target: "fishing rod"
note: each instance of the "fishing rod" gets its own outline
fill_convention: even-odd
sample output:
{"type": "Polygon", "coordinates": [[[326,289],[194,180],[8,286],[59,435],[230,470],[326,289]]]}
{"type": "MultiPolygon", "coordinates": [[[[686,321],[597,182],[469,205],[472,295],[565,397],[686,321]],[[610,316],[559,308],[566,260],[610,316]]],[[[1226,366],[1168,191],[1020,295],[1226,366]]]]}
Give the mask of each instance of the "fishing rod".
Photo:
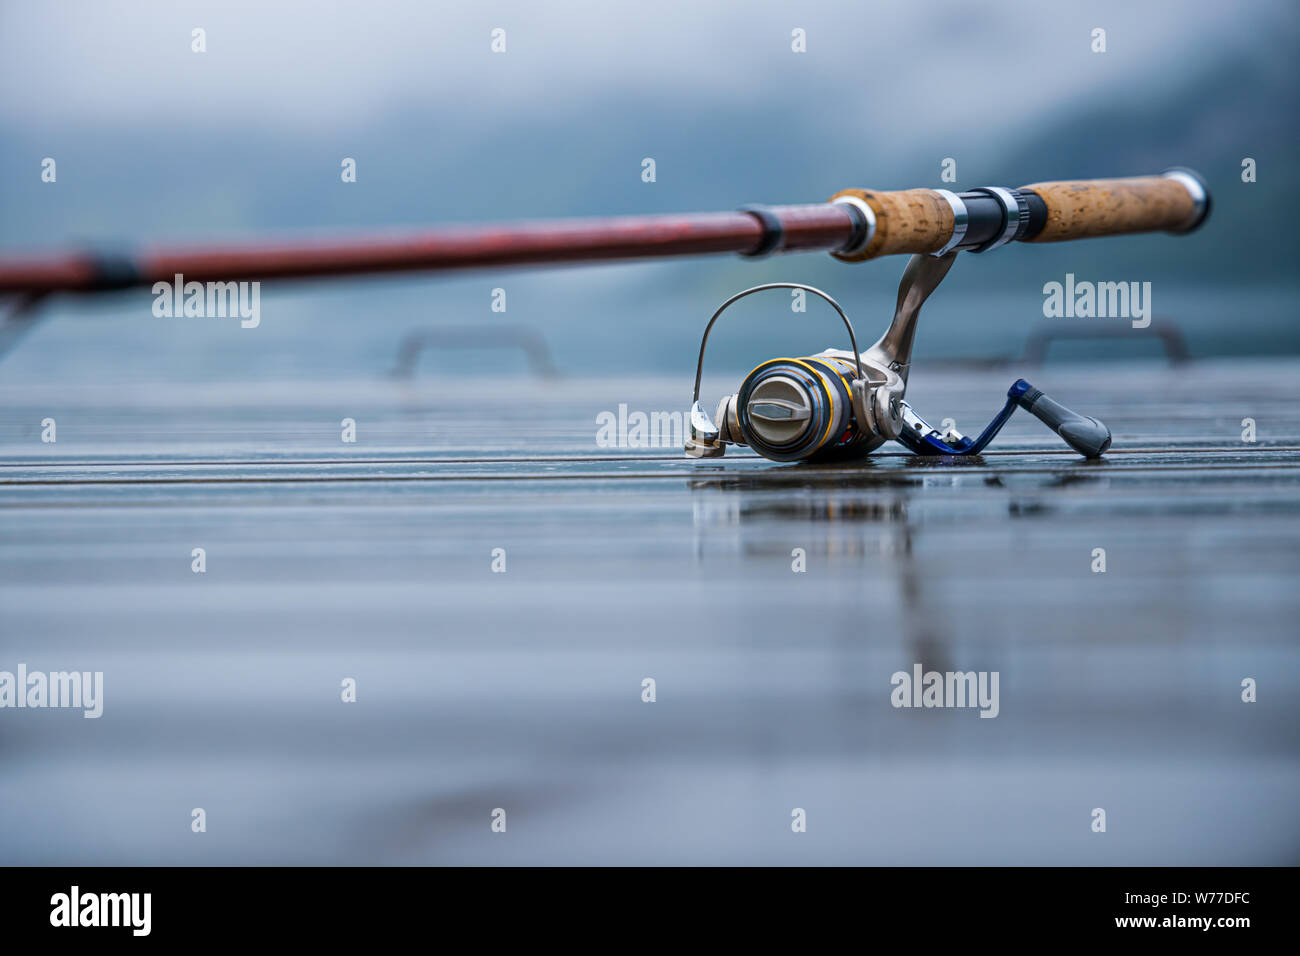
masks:
{"type": "MultiPolygon", "coordinates": [[[[1086,456],[1100,456],[1111,439],[1103,424],[1070,412],[1023,381],[1013,384],[1002,412],[977,440],[931,428],[903,402],[918,311],[962,251],[985,253],[1013,242],[1041,243],[1156,231],[1187,233],[1204,223],[1211,206],[1206,182],[1193,171],[1177,167],[1155,177],[1033,183],[1019,188],[982,187],[962,192],[924,188],[895,191],[843,189],[824,203],[774,206],[750,205],[728,212],[443,227],[404,234],[340,240],[275,241],[188,247],[147,248],[137,252],[80,251],[37,257],[0,257],[0,293],[20,297],[7,326],[30,322],[33,306],[54,293],[86,294],[161,284],[251,281],[566,264],[725,253],[757,258],[786,253],[822,251],[851,264],[889,255],[909,254],[893,320],[882,339],[860,354],[848,315],[824,291],[792,283],[775,283],[746,290],[723,303],[708,324],[701,346],[686,452],[693,457],[720,457],[726,444],[745,444],[774,461],[821,460],[865,454],[889,439],[899,440],[917,454],[977,454],[1018,406],[1031,411],[1086,456]],[[740,298],[771,288],[802,289],[829,301],[848,327],[852,353],[828,350],[816,356],[763,363],[710,416],[700,407],[699,394],[707,334],[723,311],[740,298]]],[[[13,338],[13,328],[0,329],[0,341],[13,338]]]]}
{"type": "Polygon", "coordinates": [[[941,254],[953,249],[980,251],[1012,241],[1049,242],[1125,233],[1195,228],[1208,206],[1208,192],[1199,177],[1180,169],[1160,177],[1033,184],[1017,190],[989,187],[956,194],[942,189],[915,189],[890,192],[846,188],[824,203],[777,206],[747,206],[732,212],[640,216],[445,227],[394,235],[335,240],[268,241],[186,247],[147,248],[136,253],[87,250],[36,257],[0,257],[0,294],[85,293],[173,282],[176,273],[196,282],[331,277],[416,271],[428,272],[728,253],[757,257],[781,253],[827,251],[847,263],[902,253],[941,254]]]}

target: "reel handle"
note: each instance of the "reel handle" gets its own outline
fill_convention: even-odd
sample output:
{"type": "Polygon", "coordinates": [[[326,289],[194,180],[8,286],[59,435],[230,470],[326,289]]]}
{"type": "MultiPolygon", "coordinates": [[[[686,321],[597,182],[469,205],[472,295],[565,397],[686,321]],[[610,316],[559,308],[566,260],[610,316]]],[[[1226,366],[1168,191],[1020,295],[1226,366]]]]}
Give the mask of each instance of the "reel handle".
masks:
{"type": "Polygon", "coordinates": [[[1017,407],[1022,407],[1046,424],[1073,449],[1087,458],[1100,458],[1112,443],[1109,428],[1097,419],[1077,414],[1049,397],[1026,381],[1020,378],[1008,389],[1005,406],[978,437],[972,440],[956,432],[941,434],[917,415],[905,401],[901,403],[904,426],[896,437],[898,441],[919,456],[977,456],[1000,431],[1017,407]]]}
{"type": "Polygon", "coordinates": [[[1099,458],[1110,446],[1112,437],[1108,427],[1095,418],[1081,415],[1067,408],[1021,379],[1013,387],[1013,391],[1023,386],[1024,390],[1016,399],[1017,403],[1040,420],[1055,432],[1072,448],[1087,458],[1099,458]]]}

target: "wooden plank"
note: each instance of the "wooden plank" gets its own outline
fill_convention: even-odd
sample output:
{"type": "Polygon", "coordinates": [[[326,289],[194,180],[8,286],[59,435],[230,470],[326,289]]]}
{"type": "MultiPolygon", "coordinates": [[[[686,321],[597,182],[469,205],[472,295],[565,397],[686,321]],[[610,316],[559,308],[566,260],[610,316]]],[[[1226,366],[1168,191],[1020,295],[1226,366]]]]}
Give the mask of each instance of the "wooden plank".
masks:
{"type": "MultiPolygon", "coordinates": [[[[686,400],[682,381],[596,380],[545,385],[438,381],[0,390],[0,665],[103,670],[106,709],[89,737],[78,714],[8,710],[0,720],[4,806],[29,826],[0,830],[0,858],[16,863],[450,862],[1291,864],[1297,849],[1300,588],[1300,377],[1285,363],[1221,366],[1049,369],[1030,380],[1113,427],[1116,448],[1100,465],[1083,462],[1023,414],[980,462],[924,462],[893,452],[856,467],[779,466],[744,454],[688,463],[671,448],[597,448],[595,415],[608,409],[673,410],[686,400]],[[904,710],[891,707],[891,674],[913,666],[1000,672],[1000,715],[987,721],[968,710],[904,710]],[[187,814],[201,804],[221,839],[192,839],[187,814]],[[489,841],[489,812],[509,810],[510,837],[489,841]],[[789,812],[809,809],[809,833],[790,841],[789,812]],[[57,417],[59,442],[42,447],[36,422],[57,417]],[[1089,832],[1092,807],[1108,808],[1110,833],[1089,832]],[[1259,680],[1260,704],[1240,702],[1244,677],[1259,680]],[[341,418],[356,418],[359,442],[339,442],[341,418]],[[342,678],[358,680],[357,704],[339,701],[342,678]],[[1257,419],[1258,442],[1241,441],[1242,418],[1257,419]],[[192,548],[206,548],[207,572],[191,573],[192,548]],[[657,680],[657,702],[640,700],[645,677],[657,680]],[[1092,572],[1095,548],[1106,549],[1106,573],[1092,572]],[[492,572],[494,548],[505,549],[506,573],[492,572]],[[803,549],[807,571],[792,572],[793,550],[803,549]]],[[[991,415],[1013,373],[965,372],[938,378],[914,374],[916,407],[933,420],[991,415]]]]}

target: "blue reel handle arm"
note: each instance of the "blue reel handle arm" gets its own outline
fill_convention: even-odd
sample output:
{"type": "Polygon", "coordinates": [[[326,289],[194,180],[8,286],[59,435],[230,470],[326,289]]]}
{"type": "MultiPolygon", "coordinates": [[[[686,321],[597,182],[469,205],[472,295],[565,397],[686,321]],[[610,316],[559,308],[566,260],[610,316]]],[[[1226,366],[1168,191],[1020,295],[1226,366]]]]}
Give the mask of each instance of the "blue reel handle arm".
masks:
{"type": "Polygon", "coordinates": [[[1109,448],[1111,441],[1110,430],[1097,419],[1080,415],[1063,406],[1021,378],[1008,389],[1006,404],[993,420],[974,441],[961,437],[951,442],[943,440],[939,433],[916,415],[907,404],[903,403],[904,428],[900,432],[898,441],[917,455],[974,455],[982,451],[1001,429],[1017,407],[1022,407],[1049,426],[1071,447],[1087,458],[1098,458],[1109,448]]]}
{"type": "Polygon", "coordinates": [[[1008,420],[1017,406],[1017,399],[1009,394],[1007,402],[994,419],[975,440],[962,437],[952,442],[945,441],[936,430],[914,413],[906,402],[903,403],[903,426],[897,440],[918,455],[975,455],[982,451],[1008,420]]]}

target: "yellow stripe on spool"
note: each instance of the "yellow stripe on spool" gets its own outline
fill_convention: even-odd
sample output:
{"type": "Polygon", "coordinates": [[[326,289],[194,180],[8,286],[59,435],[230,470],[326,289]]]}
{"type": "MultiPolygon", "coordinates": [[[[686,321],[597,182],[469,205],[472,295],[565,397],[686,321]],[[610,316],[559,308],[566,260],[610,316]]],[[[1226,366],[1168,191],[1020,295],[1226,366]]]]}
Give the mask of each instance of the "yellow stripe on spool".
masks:
{"type": "Polygon", "coordinates": [[[828,410],[828,420],[825,432],[818,443],[817,450],[821,449],[826,443],[837,416],[835,412],[835,404],[837,397],[836,391],[823,373],[803,359],[792,359],[788,361],[798,364],[813,373],[822,383],[826,391],[831,406],[828,410]]]}

